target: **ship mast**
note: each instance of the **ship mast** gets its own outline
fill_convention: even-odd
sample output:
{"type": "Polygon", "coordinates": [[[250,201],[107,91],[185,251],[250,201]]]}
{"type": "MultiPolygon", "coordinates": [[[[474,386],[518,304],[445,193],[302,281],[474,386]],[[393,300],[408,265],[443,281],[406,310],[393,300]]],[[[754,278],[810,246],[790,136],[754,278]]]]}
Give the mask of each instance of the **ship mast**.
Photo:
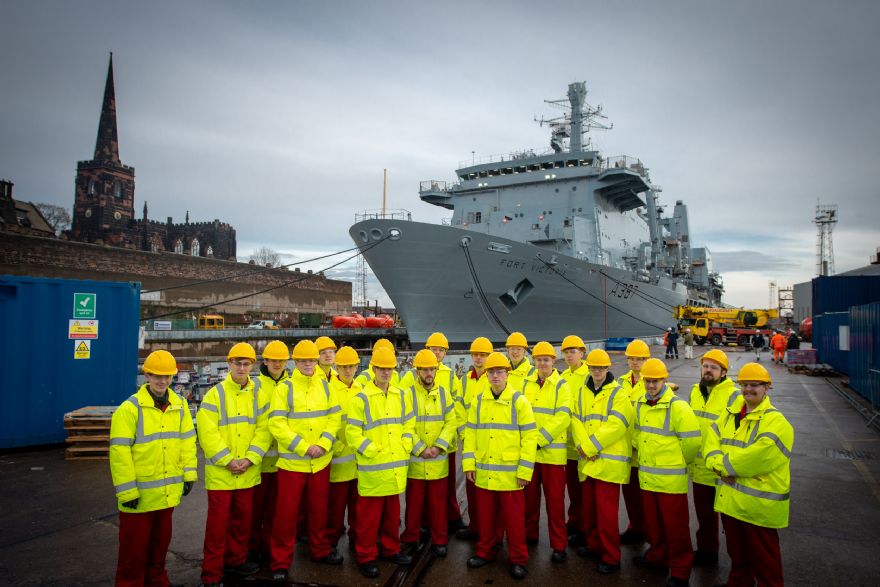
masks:
{"type": "Polygon", "coordinates": [[[555,100],[544,100],[544,102],[564,111],[563,115],[548,119],[535,117],[535,121],[542,126],[547,125],[551,130],[551,146],[554,152],[560,152],[564,150],[564,140],[569,139],[569,152],[581,152],[590,146],[589,138],[585,143],[582,137],[592,129],[609,130],[614,126],[600,121],[608,119],[602,112],[602,106],[593,107],[585,101],[587,93],[585,82],[575,82],[568,85],[567,104],[565,99],[555,100]]]}

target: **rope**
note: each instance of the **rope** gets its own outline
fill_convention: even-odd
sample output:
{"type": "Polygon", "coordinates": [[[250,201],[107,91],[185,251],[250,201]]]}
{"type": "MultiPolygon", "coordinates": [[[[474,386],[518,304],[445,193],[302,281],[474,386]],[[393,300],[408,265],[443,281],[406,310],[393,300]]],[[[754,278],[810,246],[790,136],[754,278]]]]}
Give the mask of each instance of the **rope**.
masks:
{"type": "Polygon", "coordinates": [[[510,335],[511,331],[504,324],[492,309],[481,285],[470,254],[468,245],[463,238],[460,244],[464,253],[470,274],[482,308],[488,315],[506,335],[510,335]]]}

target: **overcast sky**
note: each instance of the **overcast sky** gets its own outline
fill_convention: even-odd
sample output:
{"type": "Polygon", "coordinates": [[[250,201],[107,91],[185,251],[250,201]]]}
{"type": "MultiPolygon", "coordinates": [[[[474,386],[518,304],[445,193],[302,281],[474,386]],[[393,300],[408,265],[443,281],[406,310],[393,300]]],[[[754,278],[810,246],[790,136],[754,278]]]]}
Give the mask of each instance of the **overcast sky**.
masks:
{"type": "Polygon", "coordinates": [[[763,307],[769,303],[768,280],[787,286],[814,276],[816,228],[812,221],[817,200],[841,206],[833,241],[838,272],[862,266],[880,243],[880,190],[874,175],[880,156],[880,35],[880,3],[875,0],[803,1],[792,0],[587,2],[562,0],[551,3],[483,1],[150,2],[5,0],[0,7],[0,138],[0,176],[14,181],[16,198],[72,207],[76,161],[92,158],[109,51],[113,51],[121,160],[136,168],[136,212],[148,201],[151,217],[227,221],[236,227],[240,257],[263,244],[287,254],[285,261],[352,247],[347,231],[357,211],[381,206],[383,167],[389,170],[389,207],[410,209],[415,220],[438,222],[450,213],[418,200],[419,180],[450,180],[458,163],[469,158],[548,146],[548,132],[533,122],[534,115],[555,114],[541,100],[564,98],[569,82],[587,81],[589,103],[601,104],[615,128],[593,135],[594,144],[608,156],[627,154],[645,162],[667,205],[681,199],[688,203],[694,243],[708,245],[727,286],[727,303],[763,307]]]}

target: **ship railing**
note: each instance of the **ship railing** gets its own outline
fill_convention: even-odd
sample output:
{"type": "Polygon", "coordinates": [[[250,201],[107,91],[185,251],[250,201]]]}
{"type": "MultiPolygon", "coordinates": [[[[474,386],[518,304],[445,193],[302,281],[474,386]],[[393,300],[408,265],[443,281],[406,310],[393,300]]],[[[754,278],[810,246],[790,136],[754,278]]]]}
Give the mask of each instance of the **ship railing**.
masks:
{"type": "Polygon", "coordinates": [[[495,154],[478,157],[474,156],[470,161],[466,160],[459,161],[458,166],[459,169],[473,166],[503,162],[516,161],[520,159],[543,156],[554,153],[553,149],[547,149],[543,151],[539,152],[533,149],[521,149],[521,150],[500,154],[495,154]]]}
{"type": "Polygon", "coordinates": [[[647,176],[647,169],[639,159],[634,157],[623,155],[607,157],[598,164],[601,170],[618,169],[626,169],[637,172],[640,176],[647,176]]]}
{"type": "Polygon", "coordinates": [[[374,210],[366,210],[356,214],[356,222],[360,222],[366,220],[383,219],[399,220],[412,221],[412,215],[410,211],[403,209],[376,209],[374,210]]]}

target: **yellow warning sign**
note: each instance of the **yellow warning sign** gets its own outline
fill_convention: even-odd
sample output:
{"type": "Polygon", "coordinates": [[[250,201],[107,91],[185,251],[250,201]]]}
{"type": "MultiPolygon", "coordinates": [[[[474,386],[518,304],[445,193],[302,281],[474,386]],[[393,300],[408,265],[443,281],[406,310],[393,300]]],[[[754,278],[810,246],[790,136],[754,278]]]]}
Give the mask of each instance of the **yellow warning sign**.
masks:
{"type": "Polygon", "coordinates": [[[69,321],[69,339],[97,339],[98,337],[99,320],[76,320],[74,319],[69,321]]]}
{"type": "Polygon", "coordinates": [[[81,340],[74,343],[74,359],[90,359],[90,352],[91,340],[81,340]]]}

